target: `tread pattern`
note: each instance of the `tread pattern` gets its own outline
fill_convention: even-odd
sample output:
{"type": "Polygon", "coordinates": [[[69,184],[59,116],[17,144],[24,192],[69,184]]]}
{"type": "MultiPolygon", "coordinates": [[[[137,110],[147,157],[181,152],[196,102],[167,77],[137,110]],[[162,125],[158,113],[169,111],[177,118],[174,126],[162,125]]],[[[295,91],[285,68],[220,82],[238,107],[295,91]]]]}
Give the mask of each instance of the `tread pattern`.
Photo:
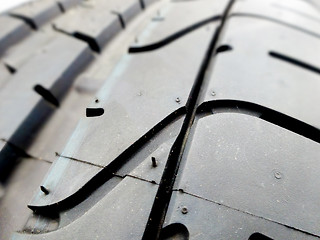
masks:
{"type": "Polygon", "coordinates": [[[16,72],[19,71],[22,66],[40,50],[36,50],[35,52],[34,46],[38,46],[38,49],[42,49],[56,37],[56,36],[55,32],[50,29],[44,29],[43,31],[33,34],[26,39],[22,42],[17,45],[12,47],[6,51],[2,58],[4,63],[16,72]],[[20,54],[23,52],[25,54],[20,54]]]}
{"type": "MultiPolygon", "coordinates": [[[[317,212],[316,198],[318,194],[314,190],[319,180],[317,172],[310,170],[310,165],[317,169],[320,144],[279,127],[248,115],[233,113],[224,113],[222,114],[212,114],[199,119],[194,135],[190,144],[188,158],[180,176],[179,182],[175,188],[181,190],[175,195],[182,195],[190,193],[200,199],[222,206],[222,212],[228,209],[233,212],[242,212],[252,219],[258,218],[283,226],[289,226],[303,233],[318,236],[319,232],[317,226],[308,223],[320,221],[317,215],[310,215],[310,212],[317,212]],[[211,144],[207,147],[202,147],[207,143],[211,144]],[[300,210],[303,204],[305,209],[300,210]],[[308,179],[304,178],[307,173],[308,179]],[[206,169],[211,169],[210,173],[206,169]]],[[[174,210],[186,206],[190,208],[190,212],[197,211],[197,204],[182,200],[175,202],[174,210]]],[[[178,222],[194,228],[189,230],[193,232],[201,231],[202,224],[186,224],[180,216],[178,222]]],[[[234,219],[230,218],[228,223],[229,227],[219,233],[225,235],[233,235],[233,223],[234,219]]],[[[245,239],[251,232],[244,228],[238,235],[240,239],[245,239]]],[[[206,236],[202,236],[202,239],[212,239],[217,232],[207,232],[206,236]]],[[[271,233],[275,239],[280,239],[281,232],[289,230],[280,230],[271,233]]],[[[263,224],[254,224],[258,232],[265,231],[263,224]]],[[[217,229],[222,229],[226,223],[217,221],[217,229]]],[[[198,218],[205,217],[206,213],[199,213],[198,218]]],[[[178,220],[167,220],[173,223],[178,220]]],[[[225,214],[216,213],[221,217],[225,214]]]]}
{"type": "MultiPolygon", "coordinates": [[[[0,20],[5,30],[0,37],[0,46],[2,58],[1,67],[1,85],[0,94],[6,101],[1,107],[3,116],[8,116],[1,118],[1,148],[0,161],[2,181],[6,181],[7,177],[16,163],[33,160],[35,162],[40,161],[47,164],[57,159],[56,151],[61,153],[67,141],[89,101],[94,96],[94,92],[83,93],[71,86],[79,73],[85,69],[93,59],[93,54],[87,42],[72,36],[68,36],[52,28],[51,23],[45,24],[53,19],[63,18],[68,11],[72,11],[72,7],[82,2],[70,0],[62,1],[42,0],[38,3],[34,3],[35,7],[28,4],[3,15],[0,20]],[[41,91],[34,91],[35,86],[40,86],[41,91]],[[59,108],[54,108],[53,102],[58,103],[59,108]],[[14,116],[14,121],[9,120],[9,116],[14,116]],[[19,17],[13,16],[15,12],[19,17]],[[12,70],[11,75],[8,69],[12,70]]],[[[27,194],[21,199],[24,204],[12,205],[15,200],[15,192],[19,192],[18,186],[14,184],[12,179],[6,184],[13,194],[6,194],[0,207],[2,212],[11,212],[1,219],[1,228],[0,239],[7,239],[21,222],[15,220],[18,216],[23,219],[31,213],[26,210],[26,205],[30,198],[27,194]]],[[[39,180],[29,177],[27,181],[31,188],[39,185],[39,180]]],[[[33,172],[42,177],[47,169],[39,168],[33,172]]],[[[131,20],[133,11],[128,10],[127,15],[127,21],[131,20]]],[[[98,79],[95,86],[100,87],[98,79]]],[[[15,174],[22,175],[21,170],[15,174]]],[[[54,229],[51,225],[46,229],[54,229]]],[[[25,168],[24,163],[21,168],[25,168]]]]}
{"type": "Polygon", "coordinates": [[[231,18],[224,37],[222,43],[232,46],[232,51],[225,52],[220,54],[215,64],[215,74],[211,77],[205,99],[207,101],[221,99],[230,99],[247,101],[262,105],[278,111],[303,121],[314,126],[319,127],[319,118],[320,111],[314,103],[320,101],[316,92],[320,86],[319,75],[316,73],[270,56],[268,52],[274,52],[293,57],[299,61],[311,64],[315,66],[319,65],[317,58],[313,53],[316,49],[320,49],[319,39],[307,35],[302,32],[292,30],[284,26],[278,25],[272,22],[267,22],[257,19],[253,21],[249,18],[231,18]],[[256,34],[250,34],[254,28],[257,35],[268,35],[268,41],[263,41],[258,45],[248,45],[247,42],[252,42],[256,38],[256,34]],[[303,48],[296,48],[297,44],[303,42],[306,44],[303,48]],[[237,31],[239,24],[245,26],[240,33],[237,31]],[[229,64],[237,67],[230,71],[229,64]],[[309,97],[304,96],[303,92],[308,92],[309,97]],[[282,38],[284,33],[287,38],[282,38]],[[248,61],[242,61],[245,57],[248,61]],[[240,76],[247,76],[241,79],[240,76]],[[215,92],[213,97],[211,92],[215,92]]]}
{"type": "Polygon", "coordinates": [[[49,21],[61,14],[61,10],[58,5],[56,1],[52,1],[48,0],[49,1],[31,2],[23,5],[11,11],[10,10],[10,15],[17,18],[25,20],[32,28],[37,29],[49,21]]]}
{"type": "Polygon", "coordinates": [[[70,11],[62,17],[53,22],[55,29],[60,31],[74,36],[84,40],[88,42],[95,51],[101,52],[102,49],[110,39],[113,36],[121,30],[121,24],[117,16],[112,13],[113,8],[109,6],[104,6],[105,1],[101,1],[93,8],[89,8],[84,6],[80,6],[76,9],[70,11]]]}
{"type": "MultiPolygon", "coordinates": [[[[114,163],[118,156],[131,146],[136,140],[144,136],[148,130],[153,128],[166,117],[173,114],[185,104],[199,65],[195,65],[194,61],[199,63],[212,32],[203,28],[176,42],[158,51],[143,55],[126,55],[118,65],[106,83],[96,96],[99,102],[94,101],[89,108],[103,108],[105,114],[97,118],[88,118],[80,121],[78,127],[64,150],[64,156],[86,161],[94,165],[106,167],[114,163]],[[156,70],[148,72],[141,72],[139,66],[154,64],[162,73],[154,75],[156,70]],[[193,59],[185,59],[185,55],[180,55],[181,49],[193,49],[186,54],[193,56],[193,59]],[[200,49],[190,48],[195,42],[199,43],[200,49]],[[184,80],[172,84],[178,77],[184,80]],[[163,100],[161,104],[157,99],[161,96],[163,100]],[[113,128],[113,124],[118,125],[117,129],[113,128]],[[135,108],[137,104],[144,107],[135,108]],[[180,62],[178,67],[174,62],[180,62]],[[169,60],[166,56],[173,56],[169,60]],[[106,94],[112,91],[112,95],[106,94]],[[152,111],[157,108],[157,112],[152,111]],[[114,148],[115,143],[118,147],[114,148]],[[88,147],[92,150],[87,151],[88,147]]],[[[70,170],[64,169],[71,174],[59,178],[59,185],[50,187],[63,194],[53,194],[51,198],[36,197],[37,202],[32,201],[31,205],[36,207],[51,205],[69,197],[83,187],[98,171],[92,172],[69,185],[70,180],[85,170],[77,167],[77,162],[69,162],[70,170]],[[67,183],[69,191],[64,190],[67,183]]],[[[61,171],[59,164],[56,168],[52,168],[52,176],[61,171]]],[[[61,158],[61,162],[65,163],[65,159],[61,158]]],[[[172,10],[169,14],[176,14],[172,10]]],[[[38,196],[42,196],[40,190],[38,196]]],[[[176,11],[181,11],[178,7],[176,11]]]]}
{"type": "Polygon", "coordinates": [[[320,87],[318,58],[320,29],[319,4],[311,0],[260,0],[189,1],[185,0],[122,0],[114,1],[92,0],[40,0],[14,9],[0,16],[0,24],[4,30],[0,35],[0,147],[0,181],[7,193],[1,196],[0,211],[6,214],[0,217],[0,239],[9,239],[12,232],[17,230],[12,239],[166,239],[320,239],[318,223],[317,185],[319,181],[317,172],[320,153],[319,109],[315,103],[320,101],[318,91],[320,87]],[[25,188],[28,192],[25,197],[21,196],[25,188]],[[16,198],[20,198],[18,204],[13,204],[16,198]],[[39,181],[49,170],[42,183],[39,181]],[[29,192],[36,187],[35,194],[29,192]]]}
{"type": "MultiPolygon", "coordinates": [[[[50,112],[52,108],[50,102],[46,105],[42,104],[38,105],[40,112],[37,108],[37,104],[42,97],[36,91],[32,91],[36,86],[40,86],[52,95],[58,101],[62,100],[64,94],[72,83],[70,79],[77,75],[77,69],[81,69],[85,64],[93,58],[86,44],[74,40],[63,36],[59,36],[47,46],[41,54],[39,54],[21,68],[14,78],[1,89],[0,94],[4,104],[0,108],[1,115],[6,117],[1,118],[1,129],[2,137],[11,141],[22,148],[26,141],[23,137],[29,137],[28,132],[24,130],[24,136],[15,138],[15,133],[18,128],[23,126],[24,122],[30,126],[29,124],[37,124],[32,113],[28,121],[28,116],[33,110],[41,122],[41,112],[50,112]],[[48,55],[51,56],[59,51],[60,55],[56,54],[55,57],[47,61],[48,55]],[[26,95],[22,93],[27,89],[30,89],[30,94],[26,95]],[[43,75],[33,73],[41,71],[43,75]],[[17,94],[12,95],[13,91],[17,94]]],[[[29,130],[33,131],[33,127],[29,130]]],[[[33,133],[29,131],[29,135],[33,133]]]]}

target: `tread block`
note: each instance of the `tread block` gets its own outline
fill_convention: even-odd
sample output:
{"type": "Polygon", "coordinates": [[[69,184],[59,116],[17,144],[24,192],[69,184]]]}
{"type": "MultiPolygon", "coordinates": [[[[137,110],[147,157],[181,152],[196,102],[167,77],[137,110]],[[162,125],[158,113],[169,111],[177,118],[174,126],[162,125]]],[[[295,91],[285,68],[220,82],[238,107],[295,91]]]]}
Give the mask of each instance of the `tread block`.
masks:
{"type": "Polygon", "coordinates": [[[111,1],[97,0],[95,1],[82,4],[83,7],[99,9],[99,11],[105,10],[107,12],[116,14],[121,16],[121,20],[124,24],[128,24],[133,17],[134,17],[142,11],[141,6],[140,0],[123,0],[111,1]]]}
{"type": "MultiPolygon", "coordinates": [[[[25,157],[24,154],[15,147],[13,147],[13,145],[7,143],[2,139],[0,139],[0,149],[2,156],[2,158],[7,159],[19,159],[23,157],[25,157]]],[[[0,161],[0,181],[1,185],[6,183],[6,181],[14,169],[14,168],[16,165],[9,161],[0,161]]],[[[1,234],[2,230],[0,233],[0,237],[1,235],[1,234]]]]}
{"type": "MultiPolygon", "coordinates": [[[[136,194],[132,197],[136,199],[137,205],[137,196],[143,203],[143,209],[138,210],[138,218],[132,224],[129,229],[108,228],[108,237],[104,234],[98,236],[98,239],[108,239],[112,236],[118,236],[117,239],[128,239],[133,233],[132,229],[134,229],[135,234],[139,234],[139,238],[143,233],[144,229],[143,227],[147,221],[148,212],[151,208],[157,187],[155,183],[159,183],[171,148],[182,122],[182,118],[178,124],[170,127],[159,136],[154,142],[160,141],[160,143],[165,140],[160,137],[166,135],[166,140],[170,132],[169,139],[162,144],[152,153],[150,153],[154,147],[154,143],[147,145],[148,155],[145,160],[141,161],[145,154],[135,156],[129,161],[126,171],[120,171],[116,173],[119,177],[115,177],[111,179],[97,190],[88,196],[85,201],[75,205],[72,209],[65,210],[61,213],[59,223],[59,228],[45,237],[49,239],[60,237],[69,227],[73,228],[80,222],[84,224],[89,224],[93,219],[86,214],[89,212],[94,216],[101,211],[101,207],[108,201],[114,201],[114,192],[120,192],[118,197],[128,194],[133,190],[136,194]],[[141,183],[150,185],[152,192],[148,191],[149,196],[141,197],[140,188],[141,183]],[[155,157],[157,162],[157,167],[152,166],[151,156],[155,157]],[[133,188],[131,183],[133,179],[135,183],[133,188]],[[140,211],[143,212],[142,217],[139,213],[140,211]],[[128,169],[132,169],[132,171],[128,173],[128,169]],[[147,201],[144,199],[150,199],[147,201]]],[[[81,179],[80,175],[76,178],[69,174],[65,175],[64,181],[59,181],[59,175],[63,174],[67,170],[63,167],[67,166],[68,170],[81,170],[81,176],[86,178],[89,173],[93,175],[102,168],[66,158],[55,162],[52,167],[47,179],[40,185],[45,187],[51,191],[46,197],[49,198],[53,196],[57,198],[65,188],[60,186],[66,184],[65,180],[68,179],[70,187],[76,181],[81,179]],[[58,188],[53,187],[57,180],[59,184],[58,188]],[[59,173],[51,170],[53,169],[60,169],[59,173]]],[[[40,230],[47,232],[46,228],[42,229],[37,225],[27,224],[27,229],[35,229],[36,232],[40,230]]],[[[36,201],[43,197],[43,194],[36,197],[36,201]]],[[[129,198],[122,198],[124,204],[129,198]]],[[[115,219],[110,219],[111,223],[115,219]]]]}
{"type": "Polygon", "coordinates": [[[1,28],[0,35],[0,55],[2,55],[8,48],[16,43],[25,37],[31,32],[31,28],[26,24],[20,20],[7,16],[0,16],[0,30],[1,28]]]}
{"type": "Polygon", "coordinates": [[[10,13],[11,15],[16,16],[20,18],[25,19],[30,22],[34,26],[32,27],[38,28],[45,24],[46,23],[60,14],[61,14],[61,11],[56,1],[52,0],[39,0],[41,1],[31,2],[27,3],[17,8],[13,9],[10,13]]]}
{"type": "Polygon", "coordinates": [[[82,0],[57,0],[58,3],[61,4],[62,7],[64,11],[66,11],[78,5],[84,1],[82,0]]]}
{"type": "Polygon", "coordinates": [[[35,32],[22,42],[15,46],[11,48],[4,54],[3,58],[3,62],[8,66],[13,69],[17,71],[33,56],[39,52],[42,48],[56,37],[57,33],[56,33],[50,29],[42,29],[44,30],[35,32]]]}
{"type": "Polygon", "coordinates": [[[32,211],[25,207],[32,196],[34,190],[39,187],[39,183],[43,177],[44,177],[50,166],[50,164],[46,162],[32,159],[28,158],[21,158],[20,167],[15,171],[10,179],[10,188],[7,188],[6,194],[4,196],[1,200],[0,211],[1,211],[0,226],[1,229],[0,234],[0,239],[11,239],[12,233],[22,228],[32,211]]]}
{"type": "Polygon", "coordinates": [[[319,212],[318,198],[320,193],[317,189],[320,179],[318,172],[320,165],[318,160],[320,155],[320,144],[251,115],[234,113],[218,113],[199,119],[194,136],[188,143],[188,154],[184,156],[184,162],[176,188],[204,199],[236,209],[240,212],[246,212],[256,216],[316,235],[320,234],[320,227],[314,223],[320,221],[320,217],[314,212],[319,212]]]}
{"type": "Polygon", "coordinates": [[[3,102],[0,108],[0,112],[2,116],[0,122],[0,134],[1,138],[7,139],[24,150],[28,144],[36,133],[36,129],[43,124],[46,117],[52,113],[53,109],[51,105],[43,101],[41,96],[34,91],[35,86],[39,85],[48,91],[59,101],[61,100],[77,75],[93,58],[91,52],[84,43],[60,34],[57,38],[46,46],[23,66],[0,91],[0,97],[3,102]]]}
{"type": "MultiPolygon", "coordinates": [[[[42,185],[46,186],[51,189],[51,193],[45,197],[40,190],[31,201],[29,205],[33,207],[43,207],[44,212],[47,207],[53,204],[59,203],[59,206],[66,204],[66,200],[70,202],[70,198],[75,206],[79,198],[75,199],[74,198],[76,191],[79,195],[79,190],[92,178],[102,171],[103,166],[95,165],[89,162],[84,162],[75,158],[66,157],[64,152],[60,158],[54,162],[50,172],[43,182],[42,185]],[[68,191],[66,191],[66,186],[68,186],[68,191]],[[62,173],[69,173],[67,174],[60,174],[62,173]],[[75,176],[81,176],[81,178],[75,176]]],[[[129,176],[153,183],[159,183],[171,148],[175,139],[178,135],[182,124],[183,118],[181,117],[167,126],[157,135],[157,137],[149,141],[142,146],[121,165],[119,169],[114,171],[115,174],[122,177],[129,176]],[[156,160],[157,167],[153,166],[152,161],[153,156],[156,160]]],[[[103,184],[104,187],[112,186],[113,177],[103,184]]],[[[85,193],[91,196],[90,197],[96,193],[85,193]]],[[[68,210],[65,215],[68,219],[68,210]]]]}
{"type": "Polygon", "coordinates": [[[128,24],[130,21],[132,19],[140,12],[142,11],[141,6],[141,4],[139,0],[119,0],[111,4],[113,5],[113,6],[111,10],[114,12],[119,13],[121,16],[125,24],[128,24]],[[116,6],[115,4],[116,2],[116,6]]]}
{"type": "Polygon", "coordinates": [[[174,34],[183,29],[199,22],[203,20],[213,16],[222,14],[223,10],[227,3],[227,0],[218,1],[213,4],[211,0],[202,0],[200,1],[189,1],[173,2],[169,5],[165,5],[155,14],[150,23],[148,27],[150,28],[149,32],[145,31],[145,33],[148,33],[147,36],[143,35],[137,35],[138,42],[132,45],[136,47],[150,44],[157,42],[166,38],[174,34]]]}
{"type": "Polygon", "coordinates": [[[156,2],[160,0],[142,0],[144,7],[147,7],[156,2]]]}
{"type": "Polygon", "coordinates": [[[79,120],[83,116],[83,112],[88,102],[92,101],[92,96],[88,95],[80,94],[72,88],[61,103],[59,108],[52,114],[48,120],[42,127],[40,132],[36,136],[34,140],[32,145],[28,147],[27,152],[31,155],[52,162],[59,157],[56,156],[56,152],[61,154],[70,137],[75,129],[79,120]]]}
{"type": "MultiPolygon", "coordinates": [[[[106,167],[110,164],[121,154],[155,126],[168,116],[174,117],[174,111],[179,111],[185,105],[199,69],[201,62],[213,33],[213,25],[211,29],[201,28],[162,49],[145,54],[125,55],[108,78],[106,83],[96,95],[97,100],[90,104],[89,108],[104,108],[104,113],[101,117],[81,119],[76,130],[70,139],[62,155],[88,162],[95,165],[106,167]],[[150,66],[147,71],[141,71],[141,66],[150,66]],[[192,48],[196,42],[200,48],[192,48]],[[181,64],[176,65],[177,61],[181,64]],[[192,56],[192,58],[185,57],[192,56]]],[[[64,174],[60,180],[60,184],[52,187],[63,189],[57,198],[38,198],[33,204],[37,206],[45,206],[69,197],[79,190],[91,177],[85,176],[77,181],[67,188],[63,187],[68,183],[64,174]]],[[[67,169],[69,177],[78,175],[78,171],[67,169]]],[[[52,172],[61,171],[61,168],[54,168],[52,172]]],[[[65,161],[65,159],[60,159],[59,161],[65,161]]]]}
{"type": "Polygon", "coordinates": [[[79,37],[84,36],[90,39],[90,41],[94,41],[94,43],[87,42],[90,44],[95,44],[98,52],[100,52],[107,42],[122,29],[118,16],[112,14],[110,9],[104,8],[98,4],[91,8],[81,6],[67,13],[54,21],[54,25],[55,29],[62,31],[71,35],[77,36],[79,37]]]}
{"type": "Polygon", "coordinates": [[[242,100],[248,102],[252,102],[272,109],[285,114],[319,128],[320,110],[316,103],[320,101],[320,97],[318,93],[320,88],[319,73],[310,70],[287,61],[281,60],[271,56],[270,52],[276,52],[293,58],[320,69],[317,52],[320,51],[320,44],[319,39],[304,33],[295,29],[262,20],[257,19],[253,21],[249,18],[232,18],[229,22],[224,36],[221,40],[221,44],[225,44],[229,45],[233,48],[231,51],[219,53],[215,61],[214,72],[210,78],[207,92],[205,96],[205,101],[224,99],[242,100]],[[239,25],[243,26],[239,32],[239,25]],[[302,43],[303,47],[297,48],[302,43]],[[232,71],[229,70],[232,65],[232,71]],[[212,92],[215,93],[213,97],[212,92]]]}
{"type": "Polygon", "coordinates": [[[148,217],[149,212],[152,206],[157,189],[157,185],[129,177],[126,177],[120,184],[105,196],[94,206],[90,209],[81,217],[76,221],[58,230],[49,233],[24,235],[26,234],[15,234],[14,239],[34,240],[39,239],[70,239],[75,238],[90,239],[93,237],[98,240],[101,239],[117,239],[121,240],[132,239],[141,239],[148,217]],[[127,214],[119,214],[120,209],[127,214]],[[100,219],[98,225],[96,219],[100,219]]]}

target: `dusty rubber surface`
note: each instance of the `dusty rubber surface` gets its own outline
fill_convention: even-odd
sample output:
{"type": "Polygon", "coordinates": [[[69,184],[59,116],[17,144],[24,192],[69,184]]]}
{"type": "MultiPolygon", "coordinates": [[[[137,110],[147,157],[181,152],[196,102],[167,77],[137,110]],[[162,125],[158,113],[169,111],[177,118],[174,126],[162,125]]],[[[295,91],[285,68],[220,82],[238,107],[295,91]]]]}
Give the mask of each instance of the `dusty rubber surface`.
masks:
{"type": "Polygon", "coordinates": [[[0,139],[0,239],[236,239],[244,240],[271,239],[320,239],[319,213],[320,125],[320,65],[318,59],[320,48],[320,3],[309,0],[222,0],[218,1],[206,0],[119,0],[115,1],[93,0],[42,0],[20,6],[0,16],[0,139]]]}

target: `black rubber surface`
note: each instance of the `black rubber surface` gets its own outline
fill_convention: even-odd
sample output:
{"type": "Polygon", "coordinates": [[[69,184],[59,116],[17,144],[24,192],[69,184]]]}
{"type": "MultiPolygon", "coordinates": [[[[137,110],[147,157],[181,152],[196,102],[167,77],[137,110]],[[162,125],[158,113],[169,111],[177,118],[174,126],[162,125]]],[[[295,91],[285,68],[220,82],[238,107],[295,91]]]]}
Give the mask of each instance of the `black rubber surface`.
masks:
{"type": "Polygon", "coordinates": [[[259,240],[320,239],[319,177],[320,161],[320,62],[320,3],[310,0],[157,0],[39,0],[8,11],[0,17],[0,239],[28,240],[83,239],[184,239],[259,240]]]}

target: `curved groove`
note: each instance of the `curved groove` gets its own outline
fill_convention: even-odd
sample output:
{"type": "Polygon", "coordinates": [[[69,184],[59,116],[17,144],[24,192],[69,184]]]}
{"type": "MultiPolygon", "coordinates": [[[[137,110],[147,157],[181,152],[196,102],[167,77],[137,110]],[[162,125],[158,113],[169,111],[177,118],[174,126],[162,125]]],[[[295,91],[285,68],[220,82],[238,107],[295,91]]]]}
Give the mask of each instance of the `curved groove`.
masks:
{"type": "Polygon", "coordinates": [[[269,55],[280,60],[290,63],[294,65],[308,70],[316,73],[320,74],[320,68],[314,66],[307,63],[301,61],[297,59],[284,55],[283,54],[272,51],[271,52],[270,50],[269,55]]]}
{"type": "Polygon", "coordinates": [[[313,32],[298,26],[282,21],[281,21],[278,19],[270,17],[257,14],[249,13],[234,13],[229,16],[230,17],[245,17],[258,18],[264,20],[265,20],[276,23],[290,28],[307,34],[314,37],[320,38],[320,34],[313,32]]]}
{"type": "Polygon", "coordinates": [[[195,30],[211,22],[220,20],[222,18],[220,14],[215,16],[211,17],[191,25],[161,40],[157,42],[148,45],[135,47],[130,47],[128,51],[130,53],[137,53],[150,51],[158,49],[164,46],[169,44],[174,41],[195,30]]]}
{"type": "Polygon", "coordinates": [[[215,100],[202,103],[197,110],[197,113],[214,113],[231,112],[240,113],[257,117],[271,123],[295,133],[318,143],[320,143],[320,129],[317,128],[304,122],[284,114],[274,110],[254,103],[237,100],[215,100]]]}
{"type": "Polygon", "coordinates": [[[114,172],[117,172],[127,161],[128,163],[129,158],[158,133],[171,123],[173,122],[186,113],[186,107],[181,107],[166,117],[145,134],[141,137],[123,152],[107,166],[105,167],[86,183],[83,187],[73,194],[66,198],[58,202],[49,205],[43,206],[38,206],[28,205],[29,208],[37,213],[44,214],[48,214],[52,212],[58,212],[69,209],[77,205],[85,200],[89,196],[98,188],[115,176],[114,172]]]}

